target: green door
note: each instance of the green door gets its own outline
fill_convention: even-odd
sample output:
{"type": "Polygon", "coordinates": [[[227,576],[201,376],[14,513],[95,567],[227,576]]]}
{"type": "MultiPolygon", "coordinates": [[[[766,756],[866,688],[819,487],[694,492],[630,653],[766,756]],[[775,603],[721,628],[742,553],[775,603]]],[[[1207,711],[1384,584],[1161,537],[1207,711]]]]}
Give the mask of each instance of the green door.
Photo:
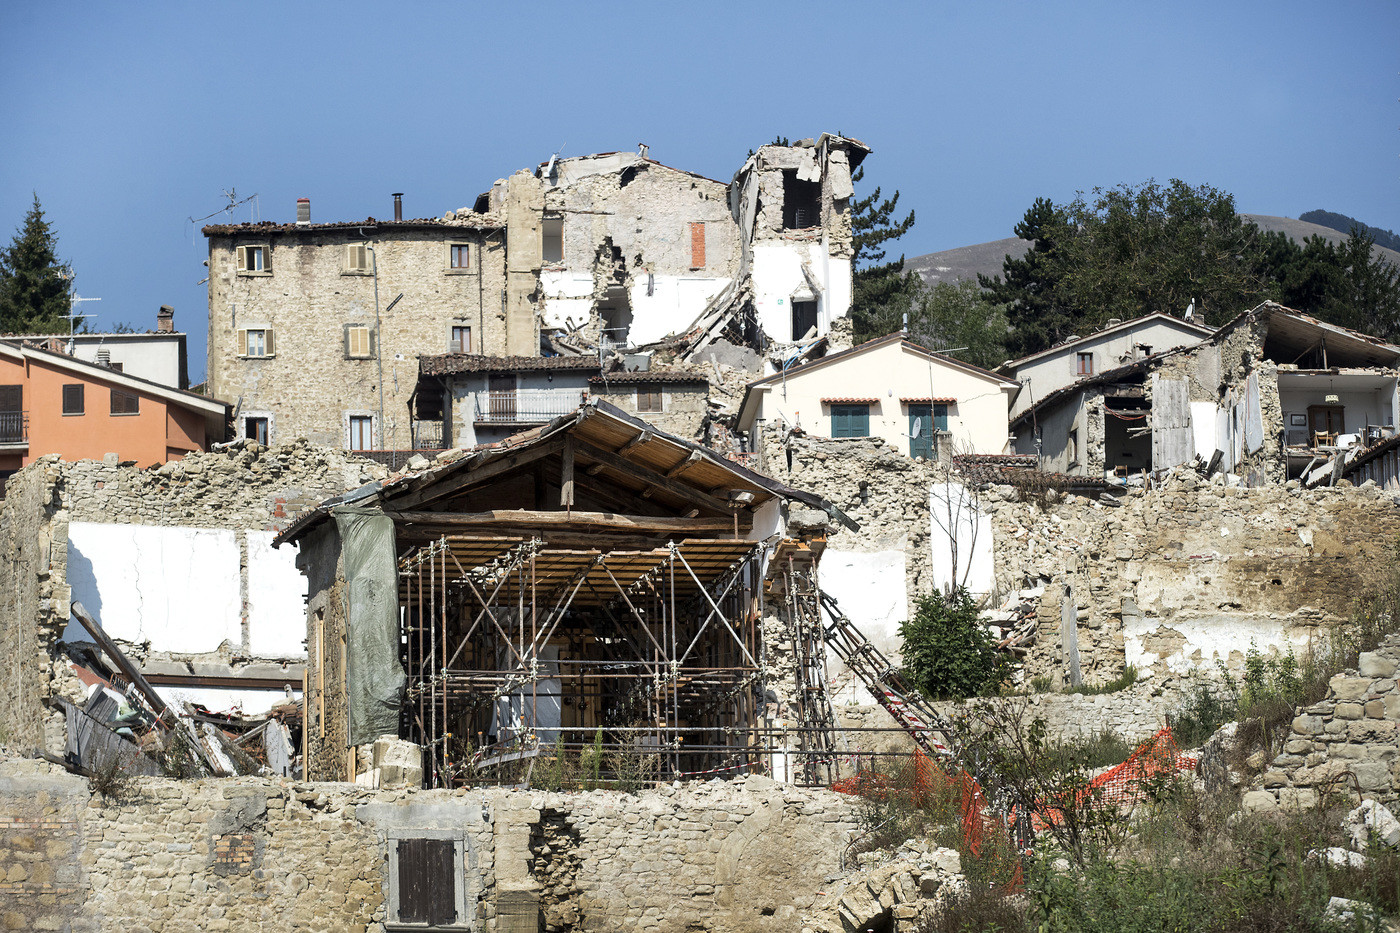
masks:
{"type": "Polygon", "coordinates": [[[908,406],[909,415],[910,456],[916,458],[933,459],[935,455],[933,405],[912,403],[908,406]]]}

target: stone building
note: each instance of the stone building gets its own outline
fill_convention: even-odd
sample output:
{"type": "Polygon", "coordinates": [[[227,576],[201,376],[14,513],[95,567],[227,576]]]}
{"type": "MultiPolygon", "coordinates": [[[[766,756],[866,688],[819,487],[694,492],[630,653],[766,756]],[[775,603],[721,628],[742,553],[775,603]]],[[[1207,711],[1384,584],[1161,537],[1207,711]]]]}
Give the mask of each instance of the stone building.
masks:
{"type": "Polygon", "coordinates": [[[704,374],[693,370],[673,368],[641,371],[616,370],[589,377],[589,389],[592,397],[608,401],[623,411],[677,436],[693,440],[705,440],[706,418],[709,412],[709,380],[704,374]]]}
{"type": "Polygon", "coordinates": [[[500,441],[527,428],[542,425],[557,417],[575,412],[589,397],[589,379],[602,370],[596,356],[504,357],[464,354],[421,357],[418,386],[414,398],[414,450],[465,448],[500,441]]]}
{"type": "Polygon", "coordinates": [[[556,159],[498,181],[467,209],[447,212],[441,219],[403,220],[396,200],[394,221],[312,223],[308,200],[299,201],[297,223],[209,225],[209,391],[235,403],[235,434],[270,442],[299,437],[350,449],[399,450],[417,447],[409,401],[414,392],[417,357],[451,353],[515,357],[596,354],[600,348],[664,345],[685,359],[722,336],[758,347],[822,336],[849,310],[851,291],[850,173],[870,151],[858,141],[827,135],[790,146],[763,146],[728,184],[667,166],[637,152],[556,159]]]}
{"type": "Polygon", "coordinates": [[[208,383],[210,394],[234,402],[235,434],[273,443],[304,437],[315,443],[347,449],[408,449],[413,444],[408,403],[417,379],[417,356],[453,352],[493,352],[538,356],[534,308],[513,309],[525,317],[522,337],[511,328],[510,308],[503,299],[507,278],[507,235],[503,220],[461,212],[449,220],[366,221],[361,223],[311,223],[305,201],[303,220],[293,224],[270,223],[208,226],[209,302],[208,383]]]}

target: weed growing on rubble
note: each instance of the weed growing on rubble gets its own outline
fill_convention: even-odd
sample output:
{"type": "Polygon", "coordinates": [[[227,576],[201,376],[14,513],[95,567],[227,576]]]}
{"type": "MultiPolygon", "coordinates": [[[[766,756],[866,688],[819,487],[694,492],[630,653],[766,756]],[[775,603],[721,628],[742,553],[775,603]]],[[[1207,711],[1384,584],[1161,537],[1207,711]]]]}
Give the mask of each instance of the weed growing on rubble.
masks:
{"type": "Polygon", "coordinates": [[[135,777],[128,767],[136,757],[135,753],[123,756],[119,753],[113,753],[95,769],[89,773],[89,785],[92,791],[108,800],[120,801],[125,799],[131,795],[136,785],[135,777]]]}

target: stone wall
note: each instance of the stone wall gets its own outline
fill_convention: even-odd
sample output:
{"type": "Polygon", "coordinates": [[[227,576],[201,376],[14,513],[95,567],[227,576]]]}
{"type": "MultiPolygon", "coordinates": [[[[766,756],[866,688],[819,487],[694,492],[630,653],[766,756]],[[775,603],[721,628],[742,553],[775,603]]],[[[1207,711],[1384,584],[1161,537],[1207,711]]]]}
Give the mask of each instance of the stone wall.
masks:
{"type": "MultiPolygon", "coordinates": [[[[65,663],[59,662],[55,647],[69,621],[68,532],[70,522],[84,522],[233,529],[239,534],[242,557],[242,616],[247,622],[247,531],[280,531],[299,513],[324,499],[388,474],[380,464],[300,441],[268,448],[242,440],[224,448],[143,470],[114,460],[65,462],[54,456],[41,458],[10,478],[0,516],[0,543],[5,558],[0,567],[1,647],[14,659],[0,689],[0,725],[11,741],[30,748],[43,742],[44,698],[60,694],[78,698],[84,690],[65,663]]],[[[229,674],[258,660],[240,656],[236,645],[199,660],[224,667],[229,674]]],[[[164,657],[159,646],[129,645],[133,658],[148,664],[164,657]]],[[[60,738],[57,732],[47,738],[49,746],[60,738]]]]}
{"type": "Polygon", "coordinates": [[[1390,803],[1400,798],[1400,695],[1396,676],[1400,666],[1400,635],[1392,635],[1375,651],[1361,654],[1358,668],[1332,677],[1328,697],[1316,704],[1299,710],[1283,748],[1242,801],[1248,809],[1305,808],[1317,803],[1320,795],[1360,793],[1364,798],[1390,803]]]}
{"type": "Polygon", "coordinates": [[[708,397],[708,383],[702,375],[690,381],[681,381],[666,373],[658,373],[656,381],[647,382],[642,374],[621,374],[607,378],[597,377],[590,380],[589,390],[592,397],[602,399],[664,431],[686,439],[703,441],[705,420],[709,410],[708,397]],[[663,411],[638,411],[638,395],[647,392],[662,392],[663,411]]]}
{"type": "Polygon", "coordinates": [[[634,796],[614,791],[531,793],[504,790],[394,791],[249,778],[184,782],[146,777],[108,798],[90,791],[87,781],[34,762],[12,759],[0,762],[0,883],[5,891],[0,917],[7,928],[129,932],[142,929],[382,931],[399,896],[394,851],[401,839],[453,839],[460,853],[454,865],[468,924],[477,929],[788,931],[823,906],[820,892],[837,871],[855,827],[849,799],[826,791],[781,786],[765,778],[668,787],[634,796]]]}

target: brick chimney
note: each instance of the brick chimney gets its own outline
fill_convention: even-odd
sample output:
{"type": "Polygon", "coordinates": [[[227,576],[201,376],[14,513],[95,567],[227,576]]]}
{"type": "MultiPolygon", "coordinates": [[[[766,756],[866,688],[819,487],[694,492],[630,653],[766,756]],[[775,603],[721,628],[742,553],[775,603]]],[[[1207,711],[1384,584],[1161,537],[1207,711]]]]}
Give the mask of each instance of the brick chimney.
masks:
{"type": "Polygon", "coordinates": [[[157,331],[160,333],[173,333],[173,320],[174,312],[172,307],[168,305],[162,305],[157,314],[157,331]]]}

